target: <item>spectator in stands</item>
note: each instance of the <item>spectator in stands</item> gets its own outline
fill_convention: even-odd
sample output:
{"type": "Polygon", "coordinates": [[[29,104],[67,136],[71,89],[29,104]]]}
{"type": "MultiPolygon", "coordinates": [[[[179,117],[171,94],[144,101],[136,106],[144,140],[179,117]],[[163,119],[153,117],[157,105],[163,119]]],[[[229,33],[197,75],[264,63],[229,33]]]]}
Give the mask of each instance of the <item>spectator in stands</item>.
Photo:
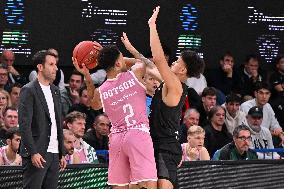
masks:
{"type": "Polygon", "coordinates": [[[233,56],[230,52],[226,52],[220,59],[219,64],[220,65],[219,67],[215,69],[209,70],[205,73],[205,76],[207,80],[208,84],[208,86],[217,88],[219,90],[226,95],[230,93],[232,90],[235,82],[234,79],[235,72],[234,69],[234,60],[233,56]]]}
{"type": "Polygon", "coordinates": [[[183,124],[181,124],[181,129],[179,133],[180,134],[179,138],[179,142],[182,144],[187,142],[188,130],[191,126],[198,125],[199,123],[199,119],[200,115],[198,111],[192,107],[185,112],[183,120],[183,124]]]}
{"type": "Polygon", "coordinates": [[[20,92],[22,85],[18,83],[14,83],[11,87],[10,91],[9,92],[11,99],[11,106],[17,108],[18,108],[19,98],[20,92]]]}
{"type": "Polygon", "coordinates": [[[71,130],[65,129],[63,129],[64,143],[64,149],[66,154],[65,157],[67,164],[76,164],[80,163],[80,159],[77,153],[74,154],[74,149],[76,141],[76,138],[74,134],[71,130]]]}
{"type": "Polygon", "coordinates": [[[275,113],[275,117],[276,117],[283,131],[284,125],[284,80],[284,55],[280,55],[276,58],[275,62],[275,66],[276,70],[271,74],[270,79],[270,85],[272,85],[272,89],[271,94],[270,103],[275,113]]]}
{"type": "Polygon", "coordinates": [[[233,133],[233,142],[230,143],[226,145],[219,150],[214,154],[213,160],[249,160],[258,159],[256,152],[249,148],[252,140],[251,133],[250,129],[245,125],[240,125],[236,127],[235,126],[233,133]]]}
{"type": "Polygon", "coordinates": [[[83,138],[84,140],[85,141],[96,150],[108,150],[108,136],[110,132],[110,130],[111,124],[109,119],[106,114],[99,114],[95,119],[95,120],[93,124],[93,128],[88,131],[84,136],[83,138]]]}
{"type": "Polygon", "coordinates": [[[232,141],[232,135],[229,133],[225,124],[225,109],[220,106],[216,106],[212,108],[211,109],[208,114],[208,118],[210,122],[204,129],[205,131],[205,145],[204,145],[207,149],[210,155],[210,157],[212,157],[216,150],[220,149],[222,147],[232,141]]]}
{"type": "Polygon", "coordinates": [[[6,108],[7,107],[11,106],[11,102],[9,93],[3,89],[0,89],[0,123],[3,123],[3,114],[6,108]]]}
{"type": "MultiPolygon", "coordinates": [[[[62,70],[58,68],[58,70],[56,72],[56,77],[54,81],[53,80],[53,84],[59,87],[59,89],[64,89],[65,85],[64,80],[64,74],[62,70]]],[[[55,55],[57,64],[58,67],[59,63],[59,55],[57,50],[53,48],[51,48],[47,50],[49,52],[55,55]]],[[[29,76],[29,81],[32,81],[36,79],[37,78],[37,74],[36,70],[35,70],[31,71],[31,72],[29,76]]]]}
{"type": "Polygon", "coordinates": [[[227,95],[226,99],[225,108],[226,112],[225,123],[229,132],[232,134],[233,134],[234,129],[238,126],[246,123],[246,115],[244,112],[240,111],[241,97],[234,93],[230,93],[232,94],[227,95]]]}
{"type": "Polygon", "coordinates": [[[75,148],[74,154],[78,155],[80,159],[79,163],[98,163],[98,160],[96,154],[95,149],[85,142],[82,137],[84,136],[85,128],[85,123],[86,116],[85,114],[80,112],[75,111],[70,113],[65,117],[65,123],[68,129],[72,131],[76,137],[75,148]]]}
{"type": "Polygon", "coordinates": [[[6,135],[6,141],[7,145],[0,148],[0,165],[11,165],[18,166],[22,165],[22,159],[18,152],[21,139],[21,136],[18,127],[8,128],[6,135]]]}
{"type": "Polygon", "coordinates": [[[208,114],[212,107],[216,106],[216,102],[217,94],[216,89],[212,87],[206,87],[203,91],[201,96],[202,98],[202,105],[199,107],[197,109],[200,114],[200,120],[199,122],[202,127],[203,127],[209,123],[208,118],[208,114]]]}
{"type": "Polygon", "coordinates": [[[5,50],[2,52],[1,59],[1,63],[7,66],[8,74],[8,80],[7,85],[10,86],[15,83],[19,83],[23,85],[27,83],[27,82],[26,78],[22,75],[15,69],[13,65],[15,60],[15,56],[13,52],[14,51],[9,50],[5,50]]]}
{"type": "Polygon", "coordinates": [[[253,99],[254,93],[254,87],[256,83],[260,82],[264,82],[266,79],[265,74],[261,72],[259,64],[259,59],[256,55],[252,54],[251,55],[247,55],[244,66],[240,66],[237,72],[237,80],[236,78],[237,83],[236,86],[237,86],[235,91],[242,96],[245,101],[253,99]]]}
{"type": "MultiPolygon", "coordinates": [[[[94,122],[93,124],[93,128],[88,131],[84,136],[83,138],[84,140],[85,141],[97,151],[100,150],[107,150],[109,149],[108,145],[109,141],[108,134],[109,136],[111,124],[109,119],[106,114],[101,114],[96,117],[94,122]]],[[[98,154],[97,152],[97,156],[99,160],[99,162],[103,163],[107,162],[107,157],[105,157],[105,154],[98,154]]]]}
{"type": "Polygon", "coordinates": [[[8,70],[6,65],[4,64],[0,64],[0,89],[7,90],[9,89],[8,78],[8,70]]]}
{"type": "Polygon", "coordinates": [[[146,97],[147,113],[149,116],[150,112],[150,107],[152,99],[152,98],[154,95],[155,91],[158,87],[160,85],[159,81],[152,76],[147,71],[148,69],[146,68],[146,74],[145,74],[143,79],[146,87],[146,97]]]}
{"type": "Polygon", "coordinates": [[[282,133],[282,129],[277,120],[275,117],[275,114],[271,106],[268,102],[270,97],[270,88],[268,84],[263,82],[261,82],[256,84],[256,86],[254,94],[255,94],[255,98],[251,100],[245,102],[241,104],[241,110],[245,112],[247,114],[250,108],[251,108],[255,106],[261,107],[263,112],[263,117],[261,125],[263,127],[265,127],[270,130],[275,137],[279,137],[283,143],[284,141],[284,136],[282,133]]]}
{"type": "Polygon", "coordinates": [[[69,87],[65,87],[65,88],[60,90],[61,94],[62,113],[64,117],[67,113],[68,113],[71,106],[80,102],[79,93],[79,91],[82,86],[84,82],[84,76],[79,72],[75,70],[71,75],[69,81],[69,87]]]}
{"type": "Polygon", "coordinates": [[[88,97],[87,90],[86,86],[82,87],[81,87],[79,91],[80,102],[76,104],[73,104],[70,108],[68,113],[69,113],[73,111],[78,111],[86,114],[86,119],[85,132],[91,128],[93,127],[94,119],[95,121],[96,116],[104,112],[101,110],[103,109],[99,110],[95,110],[90,107],[90,100],[88,97]]]}
{"type": "Polygon", "coordinates": [[[3,115],[3,124],[0,128],[0,147],[4,145],[6,145],[6,138],[5,138],[7,130],[10,128],[14,127],[18,127],[18,114],[17,109],[16,109],[12,107],[8,107],[4,110],[3,115]]]}
{"type": "Polygon", "coordinates": [[[193,126],[191,126],[188,130],[187,143],[183,143],[182,146],[183,155],[182,157],[182,161],[187,161],[206,160],[210,160],[210,158],[209,154],[207,150],[204,146],[205,131],[204,130],[202,127],[195,125],[193,126]]]}
{"type": "MultiPolygon", "coordinates": [[[[261,107],[253,106],[255,107],[250,108],[248,112],[247,118],[247,122],[249,127],[251,131],[252,142],[250,147],[253,149],[274,149],[274,147],[271,133],[267,127],[260,126],[262,125],[263,117],[264,115],[261,107]]],[[[262,153],[258,152],[257,154],[259,159],[272,159],[272,154],[270,153],[262,153]]],[[[279,159],[280,155],[275,152],[273,152],[273,159],[279,159]]]]}

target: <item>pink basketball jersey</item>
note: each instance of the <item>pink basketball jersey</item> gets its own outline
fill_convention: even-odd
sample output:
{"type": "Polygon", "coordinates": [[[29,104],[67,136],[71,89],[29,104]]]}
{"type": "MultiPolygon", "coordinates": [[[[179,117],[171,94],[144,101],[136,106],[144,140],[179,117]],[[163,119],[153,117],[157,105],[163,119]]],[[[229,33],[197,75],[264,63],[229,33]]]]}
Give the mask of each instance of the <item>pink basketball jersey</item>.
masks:
{"type": "Polygon", "coordinates": [[[116,78],[106,80],[99,88],[100,96],[104,112],[107,114],[112,124],[111,133],[121,132],[129,129],[133,129],[137,128],[149,132],[149,123],[147,115],[146,106],[146,91],[145,87],[136,77],[132,71],[128,71],[120,73],[116,78]]]}

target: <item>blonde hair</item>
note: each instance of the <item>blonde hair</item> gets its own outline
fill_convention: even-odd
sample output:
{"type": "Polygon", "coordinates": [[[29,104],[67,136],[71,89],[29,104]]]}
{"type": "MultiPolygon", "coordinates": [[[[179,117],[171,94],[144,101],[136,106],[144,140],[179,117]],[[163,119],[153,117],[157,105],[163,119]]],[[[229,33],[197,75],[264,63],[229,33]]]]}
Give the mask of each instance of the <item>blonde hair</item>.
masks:
{"type": "Polygon", "coordinates": [[[205,131],[202,127],[196,125],[189,127],[189,128],[187,132],[188,137],[189,136],[193,136],[195,134],[205,134],[205,131]]]}
{"type": "Polygon", "coordinates": [[[7,103],[5,108],[4,106],[4,110],[7,106],[8,107],[12,105],[11,102],[10,94],[5,90],[4,89],[0,89],[0,93],[2,93],[5,97],[6,95],[7,103]]]}

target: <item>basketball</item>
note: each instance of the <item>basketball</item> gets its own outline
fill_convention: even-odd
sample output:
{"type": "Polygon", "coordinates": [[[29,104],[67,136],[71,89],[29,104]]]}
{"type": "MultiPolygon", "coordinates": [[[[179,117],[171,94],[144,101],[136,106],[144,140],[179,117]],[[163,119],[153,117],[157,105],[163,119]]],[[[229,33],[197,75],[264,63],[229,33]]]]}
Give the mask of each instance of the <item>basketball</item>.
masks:
{"type": "Polygon", "coordinates": [[[76,45],[73,51],[73,57],[77,59],[78,64],[82,69],[82,64],[86,64],[85,65],[88,69],[92,69],[96,67],[97,65],[98,50],[94,48],[94,42],[90,41],[83,41],[76,45]]]}

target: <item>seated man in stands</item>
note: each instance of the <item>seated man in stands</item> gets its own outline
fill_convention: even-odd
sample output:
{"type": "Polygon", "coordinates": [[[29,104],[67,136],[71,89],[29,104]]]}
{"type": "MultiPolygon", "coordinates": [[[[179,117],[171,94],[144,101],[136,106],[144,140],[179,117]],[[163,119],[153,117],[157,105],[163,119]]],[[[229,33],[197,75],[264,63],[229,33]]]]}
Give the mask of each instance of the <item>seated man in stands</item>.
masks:
{"type": "MultiPolygon", "coordinates": [[[[108,146],[109,141],[108,136],[110,132],[110,128],[111,124],[109,119],[106,114],[101,114],[96,117],[94,122],[93,124],[93,128],[86,133],[83,138],[84,140],[85,141],[97,151],[100,150],[107,150],[109,149],[108,146]]],[[[106,162],[106,158],[102,155],[97,155],[100,162],[106,162]]]]}
{"type": "Polygon", "coordinates": [[[3,124],[1,128],[0,129],[0,147],[6,145],[6,133],[9,128],[18,127],[18,113],[16,108],[10,107],[5,108],[5,109],[3,113],[3,124]]]}
{"type": "Polygon", "coordinates": [[[67,87],[60,89],[61,96],[62,112],[63,116],[66,116],[68,113],[71,106],[80,102],[79,93],[80,88],[81,88],[84,82],[84,76],[79,72],[75,70],[72,73],[69,80],[69,87],[67,87]]]}
{"type": "Polygon", "coordinates": [[[22,89],[22,85],[18,83],[14,83],[11,87],[12,88],[8,91],[10,95],[11,99],[11,106],[17,109],[18,109],[19,98],[21,87],[22,89]]]}
{"type": "Polygon", "coordinates": [[[206,78],[208,83],[208,86],[217,88],[219,90],[224,94],[226,95],[230,93],[233,89],[233,87],[235,83],[234,79],[235,77],[234,60],[233,56],[230,52],[226,52],[220,59],[219,63],[219,67],[215,69],[210,70],[206,70],[205,75],[206,78]]]}
{"type": "Polygon", "coordinates": [[[246,56],[246,59],[244,65],[241,65],[237,70],[236,82],[235,86],[235,92],[236,92],[242,96],[245,101],[253,99],[254,93],[254,85],[258,82],[262,82],[266,80],[266,76],[264,72],[261,71],[260,66],[260,62],[259,57],[253,54],[251,54],[246,56]]]}
{"type": "Polygon", "coordinates": [[[233,134],[233,142],[230,143],[226,145],[219,150],[214,154],[213,160],[249,160],[258,159],[256,152],[255,152],[248,147],[250,146],[252,140],[251,133],[250,129],[245,125],[239,125],[234,129],[233,134]]]}
{"type": "Polygon", "coordinates": [[[238,94],[232,93],[226,96],[226,98],[225,108],[226,112],[225,123],[229,132],[232,134],[233,134],[234,129],[238,126],[246,123],[246,114],[240,110],[241,99],[242,98],[237,95],[238,94]]]}
{"type": "MultiPolygon", "coordinates": [[[[271,132],[270,132],[268,128],[264,127],[261,126],[263,119],[263,112],[261,107],[253,106],[255,107],[250,108],[248,112],[247,118],[247,122],[249,127],[251,131],[252,142],[250,146],[253,149],[274,149],[271,132]]],[[[271,153],[264,153],[258,152],[257,154],[259,159],[279,159],[280,155],[275,152],[271,153]]]]}
{"type": "Polygon", "coordinates": [[[3,64],[7,67],[8,73],[8,79],[7,84],[9,87],[13,84],[15,83],[19,83],[23,85],[27,83],[27,82],[26,78],[22,75],[14,68],[15,56],[14,52],[10,50],[4,50],[1,55],[0,60],[1,64],[3,64]]]}
{"type": "Polygon", "coordinates": [[[74,148],[76,140],[76,138],[74,134],[71,130],[65,129],[63,129],[64,141],[64,149],[66,154],[65,157],[67,164],[76,164],[80,163],[80,160],[78,154],[74,154],[74,148]]]}
{"type": "Polygon", "coordinates": [[[9,128],[6,133],[6,141],[7,145],[0,148],[0,165],[11,165],[18,166],[22,165],[22,159],[18,152],[21,139],[20,133],[18,127],[11,127],[13,128],[9,128]]]}
{"type": "Polygon", "coordinates": [[[95,149],[85,142],[82,138],[84,136],[85,128],[85,123],[86,116],[85,114],[80,112],[75,111],[68,114],[65,119],[65,123],[68,129],[72,131],[74,134],[76,138],[75,145],[74,154],[78,155],[80,160],[78,161],[81,163],[98,163],[98,160],[96,154],[95,149]]]}
{"type": "Polygon", "coordinates": [[[254,91],[255,98],[251,100],[245,102],[241,104],[241,110],[245,112],[247,114],[250,108],[257,106],[262,108],[263,115],[262,120],[261,126],[266,128],[271,131],[272,135],[279,138],[282,142],[283,144],[284,142],[284,138],[283,131],[277,120],[275,116],[275,114],[271,106],[268,102],[270,98],[271,93],[270,91],[270,87],[267,83],[261,82],[262,83],[257,83],[255,87],[255,93],[254,91]]]}
{"type": "Polygon", "coordinates": [[[210,160],[210,158],[209,154],[207,150],[203,145],[204,145],[205,132],[203,128],[199,126],[194,125],[194,126],[189,127],[188,132],[187,141],[188,139],[187,143],[182,144],[182,150],[183,152],[182,161],[187,161],[206,160],[210,160]]]}
{"type": "Polygon", "coordinates": [[[204,145],[207,149],[210,155],[210,157],[212,157],[216,150],[217,150],[221,148],[225,145],[232,141],[232,135],[229,133],[225,124],[225,110],[223,107],[219,106],[215,106],[209,111],[208,118],[210,122],[205,128],[204,126],[205,134],[205,145],[204,145]]]}
{"type": "Polygon", "coordinates": [[[199,123],[199,119],[200,115],[198,111],[192,107],[185,112],[183,120],[183,124],[181,124],[179,134],[179,142],[182,144],[187,142],[188,130],[191,126],[200,124],[199,123]]]}
{"type": "Polygon", "coordinates": [[[216,106],[217,94],[217,92],[215,88],[211,87],[206,87],[203,91],[201,95],[202,99],[202,105],[199,107],[197,109],[200,114],[199,125],[204,128],[209,122],[208,118],[208,114],[212,107],[216,106]]]}

